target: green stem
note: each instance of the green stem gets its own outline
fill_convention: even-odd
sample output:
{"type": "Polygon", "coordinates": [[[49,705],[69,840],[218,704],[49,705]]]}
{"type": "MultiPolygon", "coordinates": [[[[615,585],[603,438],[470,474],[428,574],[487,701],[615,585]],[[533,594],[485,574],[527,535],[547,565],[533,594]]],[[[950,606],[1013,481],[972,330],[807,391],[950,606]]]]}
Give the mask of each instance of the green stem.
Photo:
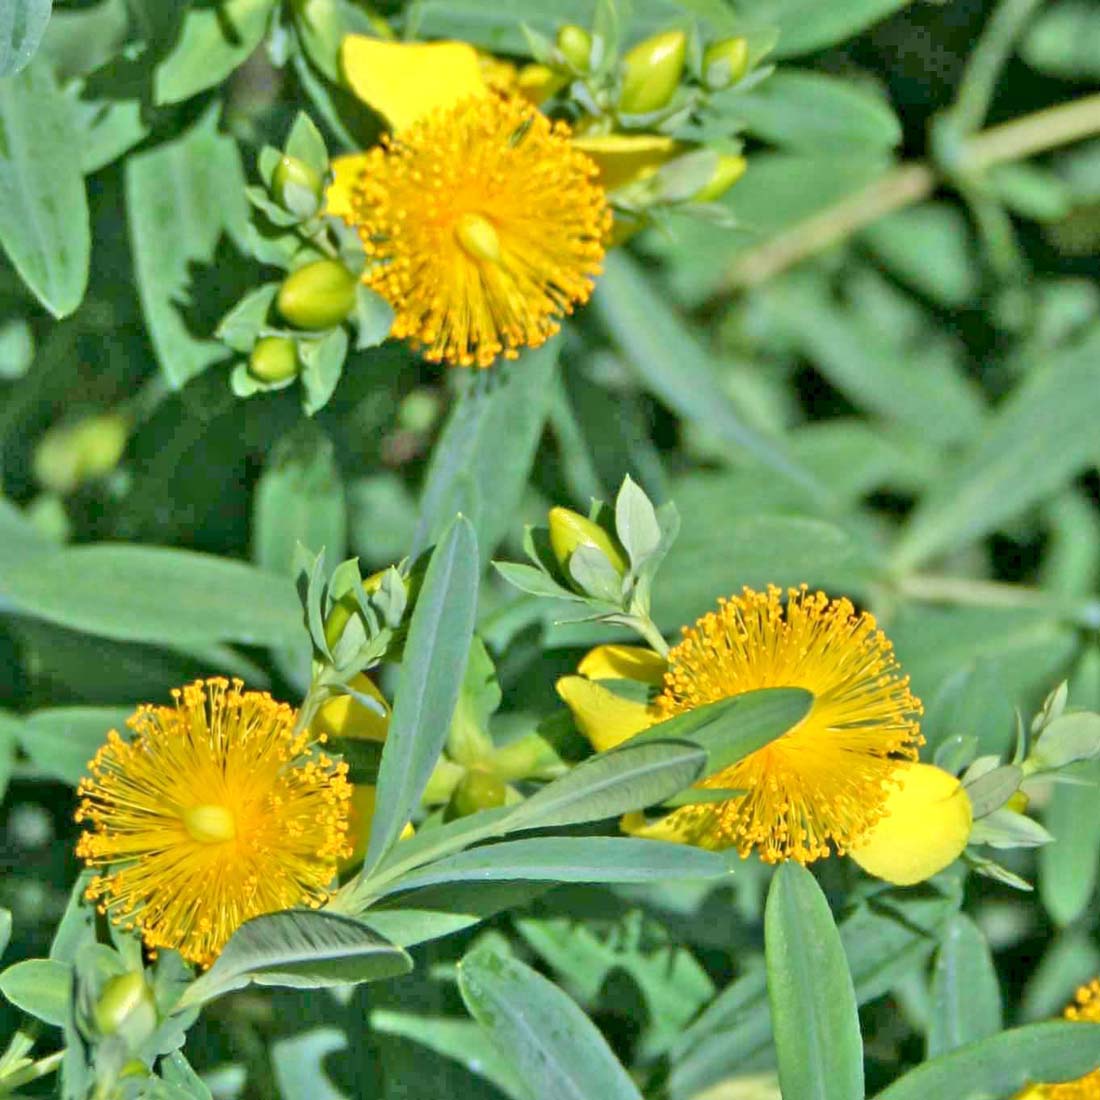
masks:
{"type": "Polygon", "coordinates": [[[978,129],[985,121],[995,90],[997,81],[1022,30],[1042,0],[1002,0],[987,22],[976,46],[969,56],[954,105],[950,114],[960,133],[969,133],[978,129]]]}
{"type": "MultiPolygon", "coordinates": [[[[809,257],[845,239],[884,216],[932,196],[941,177],[925,162],[904,163],[861,190],[741,255],[728,274],[723,293],[760,284],[809,257]]],[[[1100,93],[1034,113],[987,130],[964,141],[957,170],[959,175],[975,175],[997,164],[1021,160],[1100,133],[1100,93]]]]}
{"type": "Polygon", "coordinates": [[[56,1071],[60,1065],[64,1055],[64,1051],[58,1051],[39,1060],[13,1073],[0,1081],[0,1095],[9,1094],[19,1087],[30,1083],[56,1071]]]}
{"type": "Polygon", "coordinates": [[[669,646],[655,623],[648,617],[637,616],[634,620],[634,626],[636,630],[655,652],[656,652],[666,659],[669,653],[669,646]]]}

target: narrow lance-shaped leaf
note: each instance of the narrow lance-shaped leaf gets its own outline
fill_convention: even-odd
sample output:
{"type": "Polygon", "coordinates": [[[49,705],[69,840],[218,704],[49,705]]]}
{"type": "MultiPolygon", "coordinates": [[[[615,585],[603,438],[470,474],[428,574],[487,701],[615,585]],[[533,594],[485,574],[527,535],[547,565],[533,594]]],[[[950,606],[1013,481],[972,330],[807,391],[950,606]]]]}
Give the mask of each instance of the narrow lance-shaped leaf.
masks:
{"type": "Polygon", "coordinates": [[[825,898],[810,872],[796,863],[784,863],[774,875],[765,910],[765,947],[769,998],[782,1093],[800,1100],[864,1100],[862,1044],[855,993],[841,941],[825,898]]]}
{"type": "Polygon", "coordinates": [[[998,1033],[1002,1027],[1000,992],[988,944],[980,929],[964,914],[956,914],[946,928],[937,956],[932,981],[932,1004],[927,1041],[928,1055],[930,1059],[971,1042],[998,1033]]]}
{"type": "Polygon", "coordinates": [[[226,945],[212,967],[188,987],[176,1007],[197,1006],[249,983],[305,988],[371,981],[397,976],[412,970],[412,962],[406,953],[358,921],[337,914],[312,910],[290,910],[257,917],[243,924],[226,945]]]}
{"type": "Polygon", "coordinates": [[[27,65],[37,50],[47,26],[51,14],[52,0],[6,0],[0,11],[0,78],[8,77],[17,73],[27,65]]]}
{"type": "Polygon", "coordinates": [[[874,1100],[928,1100],[933,1097],[977,1098],[982,1097],[1012,1097],[1026,1085],[1036,1082],[1058,1083],[1081,1078],[1100,1065],[1100,1024],[1059,1020],[1012,1029],[967,1045],[915,1068],[878,1094],[874,1100]]]}
{"type": "Polygon", "coordinates": [[[600,1034],[574,1001],[557,987],[519,960],[484,949],[467,956],[459,965],[459,988],[467,1007],[532,1097],[562,1100],[641,1100],[641,1095],[600,1034]]]}
{"type": "Polygon", "coordinates": [[[434,551],[411,619],[390,727],[380,766],[377,799],[364,872],[368,872],[381,860],[411,817],[446,740],[461,687],[473,631],[477,600],[479,569],[476,535],[467,518],[458,516],[434,551]]]}
{"type": "MultiPolygon", "coordinates": [[[[80,135],[74,117],[74,100],[61,92],[48,66],[40,59],[17,75],[0,79],[0,243],[24,282],[55,318],[71,314],[82,300],[88,279],[90,252],[89,215],[80,161],[80,135]]],[[[0,12],[0,25],[7,17],[0,12]]]]}

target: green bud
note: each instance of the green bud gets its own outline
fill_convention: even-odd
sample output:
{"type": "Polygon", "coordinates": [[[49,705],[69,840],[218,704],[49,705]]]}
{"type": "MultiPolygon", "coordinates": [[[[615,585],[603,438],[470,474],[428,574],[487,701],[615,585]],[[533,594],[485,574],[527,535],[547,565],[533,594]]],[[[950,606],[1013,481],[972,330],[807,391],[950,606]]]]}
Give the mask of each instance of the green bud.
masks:
{"type": "Polygon", "coordinates": [[[533,63],[524,66],[518,73],[517,80],[520,92],[528,101],[537,106],[556,93],[568,83],[569,79],[568,75],[539,63],[533,63]]]}
{"type": "Polygon", "coordinates": [[[355,306],[357,281],[351,272],[339,261],[325,259],[308,264],[291,273],[284,281],[278,292],[276,302],[279,313],[290,323],[301,329],[312,330],[324,330],[339,324],[347,318],[355,306]]]}
{"type": "Polygon", "coordinates": [[[58,494],[68,494],[78,486],[80,479],[80,462],[78,449],[74,444],[72,427],[54,426],[43,435],[36,446],[33,459],[33,467],[35,478],[44,488],[58,494]]]}
{"type": "Polygon", "coordinates": [[[288,338],[271,336],[261,338],[254,346],[249,358],[248,371],[254,378],[266,383],[276,383],[284,381],[297,375],[299,368],[297,349],[294,341],[288,338]]]}
{"type": "Polygon", "coordinates": [[[498,776],[481,769],[469,769],[455,788],[448,806],[448,816],[452,818],[465,817],[482,810],[498,807],[504,804],[507,794],[505,784],[498,776]]]}
{"type": "Polygon", "coordinates": [[[125,449],[129,433],[129,422],[119,413],[105,413],[87,418],[75,424],[54,427],[44,435],[35,452],[34,467],[36,478],[46,489],[59,494],[69,493],[86,481],[104,477],[116,467],[125,449]]]}
{"type": "Polygon", "coordinates": [[[1004,808],[1019,814],[1026,813],[1030,803],[1030,798],[1024,791],[1019,790],[1009,798],[1005,804],[1004,808]]]}
{"type": "MultiPolygon", "coordinates": [[[[324,623],[325,640],[331,652],[339,642],[347,625],[353,616],[359,614],[359,605],[353,592],[349,591],[333,604],[324,623]]],[[[362,589],[368,597],[378,590],[385,572],[384,569],[371,575],[362,581],[362,589]]]]}
{"type": "Polygon", "coordinates": [[[157,1010],[152,991],[141,972],[128,972],[109,979],[103,987],[94,1008],[93,1016],[97,1031],[104,1036],[122,1034],[129,1042],[131,1048],[137,1047],[151,1035],[157,1026],[157,1010]]]}
{"type": "Polygon", "coordinates": [[[741,36],[717,41],[708,46],[704,53],[702,69],[704,81],[709,88],[717,90],[727,87],[739,81],[749,69],[749,42],[741,36]]]}
{"type": "Polygon", "coordinates": [[[559,51],[567,62],[578,72],[587,72],[591,64],[592,37],[589,31],[577,24],[565,24],[557,32],[556,44],[559,51]]]}
{"type": "Polygon", "coordinates": [[[623,58],[623,80],[618,106],[621,112],[629,114],[644,114],[658,110],[668,103],[679,84],[684,69],[687,39],[685,32],[676,30],[651,37],[633,47],[623,58]]]}
{"type": "Polygon", "coordinates": [[[320,206],[323,189],[323,180],[313,168],[298,158],[284,154],[276,166],[273,176],[273,193],[278,202],[289,211],[301,217],[309,217],[316,213],[320,206]]]}
{"type": "Polygon", "coordinates": [[[747,166],[745,158],[739,155],[726,155],[719,155],[714,172],[706,184],[691,197],[694,202],[714,202],[723,196],[745,173],[747,166]]]}
{"type": "Polygon", "coordinates": [[[624,575],[628,567],[624,552],[611,535],[596,523],[567,508],[555,507],[549,511],[548,520],[551,548],[560,566],[568,576],[570,558],[577,548],[583,545],[593,546],[602,551],[617,573],[624,575]]]}

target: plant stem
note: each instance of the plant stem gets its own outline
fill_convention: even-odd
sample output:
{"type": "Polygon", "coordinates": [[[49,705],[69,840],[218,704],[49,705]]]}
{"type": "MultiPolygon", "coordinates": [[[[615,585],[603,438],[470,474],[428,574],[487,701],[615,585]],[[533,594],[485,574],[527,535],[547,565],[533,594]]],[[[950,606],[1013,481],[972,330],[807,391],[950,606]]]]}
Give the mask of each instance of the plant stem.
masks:
{"type": "MultiPolygon", "coordinates": [[[[900,165],[859,192],[844,199],[743,254],[728,272],[723,293],[760,284],[890,213],[930,197],[941,178],[928,162],[912,162],[900,165]]],[[[960,174],[977,173],[997,164],[1020,160],[1100,133],[1100,94],[1093,94],[989,129],[964,141],[960,174]]]]}
{"type": "Polygon", "coordinates": [[[669,646],[654,622],[649,617],[633,616],[633,624],[636,630],[655,652],[666,659],[669,652],[669,646]]]}
{"type": "Polygon", "coordinates": [[[63,1059],[64,1051],[57,1051],[9,1075],[0,1082],[0,1095],[5,1095],[24,1085],[56,1071],[63,1059]]]}

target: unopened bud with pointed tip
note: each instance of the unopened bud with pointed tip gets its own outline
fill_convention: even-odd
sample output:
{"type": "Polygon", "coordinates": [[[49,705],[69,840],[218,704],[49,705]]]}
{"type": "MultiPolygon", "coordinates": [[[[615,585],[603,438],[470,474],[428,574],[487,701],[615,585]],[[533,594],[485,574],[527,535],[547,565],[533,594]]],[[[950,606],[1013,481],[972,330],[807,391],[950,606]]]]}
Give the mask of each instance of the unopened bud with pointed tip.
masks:
{"type": "Polygon", "coordinates": [[[554,507],[549,511],[548,520],[550,544],[556,559],[565,573],[569,573],[569,559],[580,546],[594,546],[603,553],[617,573],[624,576],[628,567],[625,554],[614,538],[603,528],[593,521],[569,509],[562,507],[554,507]]]}
{"type": "Polygon", "coordinates": [[[345,320],[355,306],[357,281],[345,265],[335,260],[325,259],[310,263],[294,271],[285,279],[278,292],[276,303],[279,313],[290,323],[304,330],[321,330],[331,328],[345,320]]]}
{"type": "Polygon", "coordinates": [[[97,1031],[104,1036],[120,1034],[127,1039],[131,1049],[138,1047],[152,1034],[157,1025],[157,1011],[154,995],[141,972],[128,972],[109,979],[104,985],[94,1006],[93,1017],[97,1031]]]}
{"type": "Polygon", "coordinates": [[[749,64],[749,42],[741,36],[717,41],[708,46],[704,52],[702,68],[704,82],[709,88],[717,90],[727,87],[741,80],[748,70],[749,64]]]}
{"type": "Polygon", "coordinates": [[[455,788],[448,805],[447,816],[453,818],[468,816],[481,810],[491,809],[504,805],[507,795],[505,784],[497,775],[480,768],[474,768],[467,771],[455,788]]]}
{"type": "Polygon", "coordinates": [[[311,217],[319,209],[323,192],[323,182],[316,170],[299,158],[284,154],[280,159],[273,172],[272,187],[275,198],[285,209],[303,218],[311,217]]]}
{"type": "Polygon", "coordinates": [[[556,40],[557,48],[567,63],[579,72],[587,72],[591,66],[592,36],[588,30],[576,24],[567,24],[558,29],[556,40]]]}
{"type": "Polygon", "coordinates": [[[653,36],[634,46],[623,58],[623,78],[618,106],[620,111],[627,114],[645,114],[658,110],[668,104],[680,82],[685,63],[687,36],[683,31],[676,30],[653,36]]]}
{"type": "Polygon", "coordinates": [[[300,366],[295,342],[289,338],[272,336],[259,339],[254,346],[249,358],[248,370],[250,375],[260,381],[271,384],[284,381],[297,375],[300,366]]]}
{"type": "Polygon", "coordinates": [[[715,201],[722,197],[745,173],[747,166],[745,158],[739,155],[724,154],[719,156],[714,171],[706,184],[692,196],[692,201],[702,203],[715,201]]]}

